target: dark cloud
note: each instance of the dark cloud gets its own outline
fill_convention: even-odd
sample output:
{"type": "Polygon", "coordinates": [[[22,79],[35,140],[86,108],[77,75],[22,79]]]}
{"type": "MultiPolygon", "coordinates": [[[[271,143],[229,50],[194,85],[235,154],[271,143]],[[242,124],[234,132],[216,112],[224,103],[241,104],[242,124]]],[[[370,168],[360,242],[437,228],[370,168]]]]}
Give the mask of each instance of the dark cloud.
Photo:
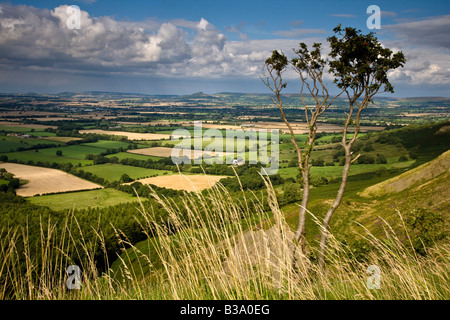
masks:
{"type": "Polygon", "coordinates": [[[446,15],[442,16],[438,16],[416,21],[412,21],[390,25],[382,26],[382,28],[386,28],[393,31],[402,39],[416,45],[436,47],[450,49],[450,15],[446,15]]]}

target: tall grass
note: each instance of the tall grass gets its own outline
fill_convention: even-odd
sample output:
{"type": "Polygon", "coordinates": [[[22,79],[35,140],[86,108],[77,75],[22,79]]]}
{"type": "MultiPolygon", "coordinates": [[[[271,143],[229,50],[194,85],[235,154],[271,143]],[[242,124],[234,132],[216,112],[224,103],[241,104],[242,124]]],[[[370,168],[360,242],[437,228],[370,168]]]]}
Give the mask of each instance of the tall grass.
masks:
{"type": "MultiPolygon", "coordinates": [[[[151,207],[140,206],[136,213],[145,218],[141,228],[148,237],[147,246],[132,245],[120,230],[115,229],[117,240],[124,250],[112,268],[102,274],[97,271],[92,248],[98,244],[106,252],[103,234],[97,228],[97,244],[84,241],[81,228],[73,214],[67,217],[63,228],[57,229],[52,222],[40,223],[40,248],[30,248],[28,238],[29,231],[26,225],[0,231],[0,299],[7,299],[446,299],[450,299],[449,245],[442,244],[429,249],[425,257],[416,255],[408,238],[397,234],[389,224],[385,223],[385,236],[377,238],[361,225],[361,234],[374,248],[364,261],[359,261],[348,248],[331,235],[325,272],[320,271],[314,260],[316,244],[310,244],[310,252],[306,257],[294,250],[293,234],[285,222],[283,214],[278,206],[274,190],[267,179],[267,200],[271,210],[264,210],[262,194],[249,196],[244,193],[242,200],[233,199],[224,187],[219,184],[204,193],[186,194],[181,209],[169,198],[160,197],[153,191],[152,196],[163,205],[169,216],[169,222],[157,221],[151,207]],[[81,289],[68,290],[66,268],[77,263],[82,271],[81,289]],[[374,277],[367,273],[369,266],[377,266],[381,272],[379,289],[369,289],[367,280],[374,277]]],[[[108,267],[113,263],[107,260],[108,267]]]]}

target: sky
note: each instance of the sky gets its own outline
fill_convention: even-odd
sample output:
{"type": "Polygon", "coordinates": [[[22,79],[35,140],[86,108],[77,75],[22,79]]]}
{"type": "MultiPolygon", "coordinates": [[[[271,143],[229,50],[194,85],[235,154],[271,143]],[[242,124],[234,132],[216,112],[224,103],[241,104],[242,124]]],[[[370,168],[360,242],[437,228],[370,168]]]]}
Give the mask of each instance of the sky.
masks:
{"type": "MultiPolygon", "coordinates": [[[[450,0],[408,1],[364,1],[330,0],[326,1],[272,0],[174,0],[154,1],[82,0],[69,2],[46,0],[36,1],[0,1],[0,92],[18,92],[57,93],[67,91],[106,91],[154,94],[189,94],[200,91],[207,93],[230,92],[269,93],[260,78],[264,61],[274,49],[281,50],[289,57],[293,57],[293,50],[301,42],[311,45],[315,42],[323,43],[325,53],[328,48],[325,40],[333,34],[333,28],[339,24],[360,29],[363,33],[374,32],[381,43],[395,52],[402,51],[407,59],[405,66],[389,73],[389,78],[395,89],[394,97],[431,96],[450,96],[450,0]],[[367,23],[373,13],[366,10],[371,5],[377,5],[381,10],[380,29],[369,29],[367,23]],[[78,6],[79,12],[72,8],[78,6]]],[[[288,71],[285,75],[288,85],[285,92],[297,92],[299,88],[294,72],[288,71]]],[[[332,76],[328,72],[325,76],[329,89],[333,92],[332,76]]]]}

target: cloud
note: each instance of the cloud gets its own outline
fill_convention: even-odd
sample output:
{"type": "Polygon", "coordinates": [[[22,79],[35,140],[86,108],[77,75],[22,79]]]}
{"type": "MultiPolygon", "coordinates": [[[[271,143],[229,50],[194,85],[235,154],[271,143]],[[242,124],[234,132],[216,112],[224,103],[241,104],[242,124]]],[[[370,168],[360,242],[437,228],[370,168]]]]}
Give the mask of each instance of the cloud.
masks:
{"type": "Polygon", "coordinates": [[[402,39],[407,42],[418,45],[424,45],[432,47],[438,47],[450,49],[450,33],[447,31],[450,30],[450,15],[440,16],[430,17],[422,20],[400,23],[393,25],[387,25],[382,27],[393,31],[402,39]]]}
{"type": "Polygon", "coordinates": [[[283,30],[274,32],[274,34],[282,37],[289,38],[294,38],[302,36],[309,34],[323,34],[327,33],[327,31],[323,29],[317,29],[299,28],[296,28],[288,30],[283,30]]]}
{"type": "Polygon", "coordinates": [[[304,22],[304,20],[295,20],[297,21],[292,21],[291,24],[291,26],[299,26],[303,24],[304,22]]]}
{"type": "MultiPolygon", "coordinates": [[[[256,79],[260,74],[263,63],[273,49],[285,49],[290,52],[293,48],[298,46],[298,40],[270,40],[248,41],[245,33],[239,33],[240,41],[228,41],[226,36],[205,19],[194,21],[179,19],[161,23],[155,19],[149,19],[142,21],[119,21],[109,17],[91,17],[87,11],[80,11],[80,29],[69,29],[66,24],[70,14],[66,5],[60,6],[52,10],[43,10],[28,6],[0,5],[0,70],[16,70],[17,74],[26,74],[30,72],[58,73],[58,80],[63,74],[98,76],[105,76],[166,77],[202,77],[215,78],[249,76],[256,79]]],[[[294,30],[295,35],[318,34],[323,32],[316,29],[301,29],[301,31],[294,30]]],[[[238,31],[245,24],[240,24],[232,31],[238,31]]]]}
{"type": "Polygon", "coordinates": [[[393,11],[383,11],[383,9],[381,12],[381,16],[384,17],[396,17],[397,15],[397,13],[393,11]]]}
{"type": "Polygon", "coordinates": [[[58,68],[75,69],[84,68],[94,70],[101,70],[107,67],[122,66],[133,66],[138,67],[143,63],[151,64],[160,61],[163,56],[171,56],[172,48],[162,47],[162,43],[173,42],[174,33],[165,32],[168,26],[162,25],[156,35],[147,34],[142,28],[135,26],[126,26],[108,17],[96,18],[91,18],[86,11],[80,11],[80,29],[69,29],[66,23],[71,14],[68,10],[68,6],[64,5],[51,10],[40,10],[32,7],[20,6],[2,6],[2,11],[0,15],[0,52],[4,62],[14,63],[17,67],[51,65],[58,68]]]}
{"type": "MultiPolygon", "coordinates": [[[[19,83],[28,82],[35,86],[42,84],[41,77],[51,85],[56,85],[89,77],[91,83],[104,79],[187,79],[256,79],[261,74],[263,63],[273,50],[278,49],[291,56],[293,48],[297,48],[300,40],[310,46],[315,42],[325,42],[324,36],[327,32],[322,29],[295,28],[275,32],[277,39],[248,40],[242,30],[243,24],[227,27],[224,31],[238,34],[241,41],[231,41],[204,17],[199,21],[179,19],[162,22],[154,18],[141,21],[120,21],[110,17],[91,17],[87,11],[80,11],[80,29],[69,29],[66,24],[69,17],[66,4],[50,10],[21,5],[17,6],[2,4],[0,10],[0,81],[3,88],[13,80],[19,83]]],[[[395,51],[403,50],[408,60],[404,68],[390,72],[393,83],[423,85],[450,84],[449,34],[445,31],[450,29],[450,15],[390,25],[382,25],[382,29],[400,38],[383,43],[395,51]]],[[[296,77],[292,70],[285,73],[288,80],[296,77]]]]}
{"type": "Polygon", "coordinates": [[[357,16],[353,14],[331,14],[330,16],[342,18],[354,18],[357,16]]]}
{"type": "Polygon", "coordinates": [[[226,37],[218,31],[205,19],[198,21],[177,20],[161,23],[151,19],[140,22],[118,21],[110,17],[92,17],[85,11],[80,11],[80,29],[69,29],[66,23],[73,13],[66,4],[51,10],[43,10],[28,6],[0,5],[0,68],[9,68],[78,73],[82,72],[91,73],[163,74],[167,75],[184,73],[185,76],[210,73],[220,75],[228,70],[229,57],[224,49],[226,37]]]}
{"type": "Polygon", "coordinates": [[[419,48],[403,47],[402,50],[407,60],[404,67],[389,72],[389,78],[400,83],[406,83],[410,85],[421,85],[425,84],[430,85],[441,85],[450,84],[450,62],[448,53],[438,51],[428,48],[419,48]]]}
{"type": "Polygon", "coordinates": [[[246,24],[245,22],[241,22],[237,25],[233,25],[227,26],[224,27],[225,31],[232,33],[241,33],[243,29],[246,24]]]}
{"type": "Polygon", "coordinates": [[[399,83],[419,86],[428,85],[437,86],[450,84],[450,61],[449,57],[450,41],[450,36],[448,32],[450,28],[450,15],[424,18],[420,20],[403,22],[392,25],[383,25],[382,29],[386,30],[396,36],[396,40],[387,41],[384,43],[395,51],[403,51],[407,60],[404,67],[396,70],[389,73],[390,77],[395,81],[399,83]]]}
{"type": "Polygon", "coordinates": [[[79,2],[87,4],[92,4],[96,2],[96,0],[78,0],[75,2],[79,2]]]}

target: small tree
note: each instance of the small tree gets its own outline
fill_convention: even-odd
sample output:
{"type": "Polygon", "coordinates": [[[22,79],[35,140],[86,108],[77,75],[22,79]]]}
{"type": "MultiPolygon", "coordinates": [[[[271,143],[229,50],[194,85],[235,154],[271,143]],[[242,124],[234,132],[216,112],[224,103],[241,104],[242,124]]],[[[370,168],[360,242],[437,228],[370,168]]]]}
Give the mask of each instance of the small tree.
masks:
{"type": "Polygon", "coordinates": [[[129,175],[124,173],[121,177],[120,180],[123,183],[127,183],[133,181],[133,180],[129,175]]]}
{"type": "Polygon", "coordinates": [[[57,156],[62,156],[62,154],[63,154],[61,150],[57,150],[56,153],[57,156]]]}
{"type": "MultiPolygon", "coordinates": [[[[305,215],[309,200],[310,178],[310,159],[317,133],[317,120],[329,107],[333,103],[334,99],[344,92],[344,89],[337,95],[330,99],[330,95],[323,80],[324,72],[328,62],[322,58],[321,47],[321,43],[314,43],[313,47],[310,51],[305,43],[300,43],[298,50],[293,50],[296,56],[289,63],[287,57],[283,53],[276,50],[272,52],[272,56],[265,61],[264,69],[267,71],[267,75],[263,70],[262,82],[276,95],[272,100],[279,109],[282,118],[289,130],[292,142],[295,148],[297,155],[297,161],[301,175],[301,183],[303,187],[302,201],[299,211],[299,221],[297,230],[294,238],[298,242],[302,252],[304,252],[305,242],[305,215]],[[300,96],[308,129],[308,137],[305,148],[302,151],[295,139],[294,132],[290,123],[287,119],[284,111],[281,93],[287,85],[283,80],[282,75],[289,64],[299,76],[301,84],[300,89],[300,96]],[[310,94],[315,103],[312,107],[306,103],[304,95],[305,91],[310,94]]],[[[296,251],[296,247],[292,249],[296,251]]]]}
{"type": "Polygon", "coordinates": [[[402,52],[393,53],[390,49],[383,47],[372,32],[364,36],[360,31],[349,27],[342,29],[340,25],[334,29],[335,35],[327,39],[331,46],[330,58],[330,71],[335,77],[334,81],[337,87],[345,91],[349,103],[349,107],[343,130],[342,144],[345,152],[344,165],[341,183],[335,199],[324,217],[321,235],[318,262],[320,267],[324,268],[327,243],[329,232],[329,223],[334,213],[341,203],[347,183],[350,166],[359,156],[352,157],[352,148],[359,134],[361,114],[373,100],[374,96],[381,91],[394,93],[393,87],[388,79],[388,71],[403,66],[406,60],[402,52]],[[354,134],[351,138],[347,137],[351,125],[354,125],[354,134]]]}

